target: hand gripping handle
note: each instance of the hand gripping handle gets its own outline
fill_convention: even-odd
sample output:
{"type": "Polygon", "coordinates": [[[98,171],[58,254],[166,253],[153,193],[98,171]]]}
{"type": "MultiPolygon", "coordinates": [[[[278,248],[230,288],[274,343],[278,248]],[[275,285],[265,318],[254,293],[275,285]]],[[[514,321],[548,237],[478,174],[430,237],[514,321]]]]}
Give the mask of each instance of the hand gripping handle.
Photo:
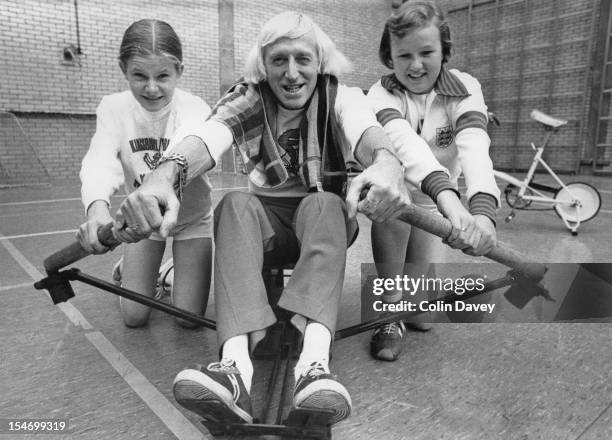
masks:
{"type": "MultiPolygon", "coordinates": [[[[540,263],[533,261],[527,256],[520,252],[503,243],[498,241],[495,247],[485,256],[495,261],[505,265],[515,270],[520,275],[530,280],[537,282],[541,280],[547,270],[546,266],[540,263]]],[[[450,238],[454,228],[449,220],[433,213],[411,203],[399,217],[400,220],[424,230],[444,239],[450,238]]]]}
{"type": "MultiPolygon", "coordinates": [[[[47,257],[44,261],[44,265],[45,269],[48,274],[59,271],[61,269],[89,255],[89,252],[83,249],[78,241],[73,243],[47,257]]],[[[112,249],[121,243],[113,236],[112,230],[113,224],[112,222],[102,226],[98,230],[98,238],[101,244],[112,249]]]]}

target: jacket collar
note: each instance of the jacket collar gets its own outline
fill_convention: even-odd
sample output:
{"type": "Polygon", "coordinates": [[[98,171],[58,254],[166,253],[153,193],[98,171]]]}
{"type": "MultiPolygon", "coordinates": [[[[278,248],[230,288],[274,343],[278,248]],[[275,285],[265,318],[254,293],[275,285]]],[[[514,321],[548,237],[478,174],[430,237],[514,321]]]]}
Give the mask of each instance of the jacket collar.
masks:
{"type": "MultiPolygon", "coordinates": [[[[470,95],[465,86],[457,76],[448,70],[448,69],[444,63],[434,86],[434,91],[440,95],[452,97],[466,97],[470,95]]],[[[401,83],[394,74],[389,74],[381,78],[381,83],[384,88],[392,94],[394,90],[401,91],[408,91],[401,83]]]]}
{"type": "Polygon", "coordinates": [[[459,78],[456,75],[449,71],[447,67],[443,65],[439,76],[434,87],[436,93],[446,96],[457,97],[466,97],[470,95],[466,88],[459,78]]]}

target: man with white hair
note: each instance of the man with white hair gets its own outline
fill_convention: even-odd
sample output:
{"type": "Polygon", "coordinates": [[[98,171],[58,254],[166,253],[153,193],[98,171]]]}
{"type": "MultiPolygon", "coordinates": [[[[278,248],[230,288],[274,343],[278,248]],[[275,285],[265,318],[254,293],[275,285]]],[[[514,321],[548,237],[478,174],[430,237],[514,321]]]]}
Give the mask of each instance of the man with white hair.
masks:
{"type": "Polygon", "coordinates": [[[295,370],[294,408],[332,409],[332,424],[349,416],[352,404],[348,391],[330,372],[328,363],[345,272],[346,252],[357,233],[355,215],[358,208],[376,222],[396,217],[410,201],[404,182],[404,169],[420,177],[424,191],[434,196],[451,188],[446,172],[435,160],[397,158],[360,89],[339,85],[336,77],[350,65],[325,33],[306,15],[294,12],[278,14],[264,25],[255,45],[247,57],[244,79],[227,92],[198,132],[181,133],[160,165],[122,205],[114,225],[118,228],[136,224],[143,235],[157,229],[163,234],[172,227],[179,204],[174,192],[196,176],[211,169],[224,152],[236,144],[244,160],[249,177],[249,192],[229,192],[215,209],[215,238],[214,289],[220,361],[186,368],[176,376],[172,390],[178,403],[206,418],[220,403],[226,418],[251,423],[253,419],[249,394],[254,370],[249,351],[277,319],[268,300],[261,271],[264,265],[294,263],[294,270],[276,305],[292,314],[291,322],[303,337],[302,349],[295,370]],[[346,157],[354,157],[367,169],[352,182],[347,194],[346,157]],[[366,199],[358,201],[363,188],[370,188],[366,199]]]}

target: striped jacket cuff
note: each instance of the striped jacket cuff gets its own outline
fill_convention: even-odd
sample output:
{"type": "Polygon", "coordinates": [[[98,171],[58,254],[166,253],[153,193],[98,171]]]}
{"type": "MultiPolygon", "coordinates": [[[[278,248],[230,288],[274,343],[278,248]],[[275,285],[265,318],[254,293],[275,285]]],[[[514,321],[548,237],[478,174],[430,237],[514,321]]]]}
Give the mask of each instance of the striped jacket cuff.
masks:
{"type": "Polygon", "coordinates": [[[386,108],[377,112],[376,115],[378,121],[383,127],[389,122],[395,119],[404,119],[402,115],[399,110],[392,108],[386,108]]]}
{"type": "Polygon", "coordinates": [[[494,225],[496,225],[496,218],[497,200],[493,195],[485,193],[480,192],[473,195],[469,201],[469,210],[470,214],[475,215],[484,215],[491,219],[494,225]]]}
{"type": "Polygon", "coordinates": [[[434,171],[427,176],[421,183],[421,190],[426,194],[431,197],[434,202],[437,202],[437,197],[440,192],[444,190],[453,190],[459,198],[461,196],[451,183],[448,176],[445,172],[441,171],[434,171]]]}
{"type": "Polygon", "coordinates": [[[487,117],[483,114],[477,111],[468,111],[460,116],[457,120],[456,125],[455,131],[455,135],[459,132],[467,128],[479,128],[487,132],[487,127],[488,121],[487,117]]]}

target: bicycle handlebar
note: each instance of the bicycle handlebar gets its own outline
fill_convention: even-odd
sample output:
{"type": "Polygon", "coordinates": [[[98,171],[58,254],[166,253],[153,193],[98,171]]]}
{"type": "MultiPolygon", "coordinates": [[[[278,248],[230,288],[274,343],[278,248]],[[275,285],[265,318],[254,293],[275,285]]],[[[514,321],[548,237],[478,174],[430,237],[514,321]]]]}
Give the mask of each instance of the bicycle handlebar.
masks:
{"type": "Polygon", "coordinates": [[[500,122],[496,115],[492,112],[488,112],[487,116],[488,118],[488,122],[489,124],[493,123],[498,126],[500,126],[500,122]]]}

